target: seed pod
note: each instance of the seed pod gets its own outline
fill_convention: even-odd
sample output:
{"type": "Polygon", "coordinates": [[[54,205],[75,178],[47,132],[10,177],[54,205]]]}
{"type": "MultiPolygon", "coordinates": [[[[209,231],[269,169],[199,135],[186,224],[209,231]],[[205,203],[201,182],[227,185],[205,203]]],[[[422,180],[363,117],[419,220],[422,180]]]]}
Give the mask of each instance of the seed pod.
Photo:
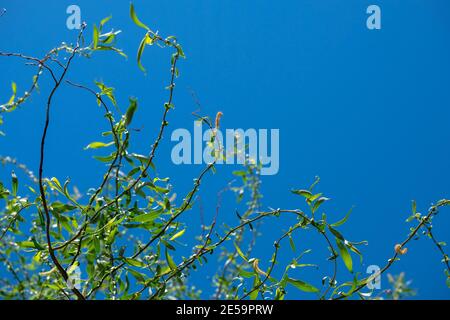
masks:
{"type": "Polygon", "coordinates": [[[219,129],[220,125],[220,120],[223,115],[224,114],[220,111],[219,111],[216,116],[215,121],[215,128],[218,129],[219,129]]]}
{"type": "Polygon", "coordinates": [[[402,246],[400,244],[396,244],[394,248],[395,252],[400,255],[405,255],[408,251],[408,249],[406,248],[402,248],[402,246]]]}

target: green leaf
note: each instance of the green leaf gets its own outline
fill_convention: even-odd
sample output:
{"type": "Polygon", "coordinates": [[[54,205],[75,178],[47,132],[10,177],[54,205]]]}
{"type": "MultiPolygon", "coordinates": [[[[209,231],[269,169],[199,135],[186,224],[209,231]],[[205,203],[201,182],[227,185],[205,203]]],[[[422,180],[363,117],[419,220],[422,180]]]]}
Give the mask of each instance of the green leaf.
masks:
{"type": "MultiPolygon", "coordinates": [[[[259,294],[259,290],[253,290],[253,292],[249,295],[249,299],[251,300],[255,300],[257,299],[259,294]]],[[[260,280],[258,276],[254,277],[253,288],[255,288],[260,284],[260,280]]]]}
{"type": "Polygon", "coordinates": [[[25,248],[36,249],[40,251],[45,250],[45,248],[38,243],[35,239],[36,238],[32,238],[31,241],[25,241],[17,242],[17,243],[20,247],[25,248]]]}
{"type": "Polygon", "coordinates": [[[150,36],[150,34],[147,34],[146,39],[146,44],[149,45],[153,45],[155,43],[156,39],[156,38],[150,36]]]}
{"type": "Polygon", "coordinates": [[[115,157],[115,153],[112,154],[108,156],[94,156],[94,160],[95,159],[101,162],[107,163],[113,161],[113,160],[115,157]]]}
{"type": "Polygon", "coordinates": [[[274,300],[284,300],[285,294],[283,289],[279,288],[277,288],[276,293],[274,300]]]}
{"type": "Polygon", "coordinates": [[[106,147],[108,147],[114,144],[114,142],[107,143],[99,142],[91,142],[87,147],[86,145],[85,150],[90,149],[96,149],[106,147]]]}
{"type": "Polygon", "coordinates": [[[314,293],[319,292],[319,289],[310,284],[303,281],[290,278],[287,278],[287,282],[291,284],[297,288],[298,289],[305,292],[310,292],[314,293]]]}
{"type": "Polygon", "coordinates": [[[94,50],[97,49],[98,45],[99,37],[99,31],[95,24],[93,27],[93,48],[94,50]]]}
{"type": "Polygon", "coordinates": [[[353,210],[353,208],[351,208],[347,213],[344,218],[339,221],[330,225],[333,227],[337,227],[342,225],[347,221],[351,214],[353,210]]]}
{"type": "Polygon", "coordinates": [[[186,229],[184,229],[178,232],[169,239],[170,241],[174,241],[176,239],[180,237],[185,233],[186,229]]]}
{"type": "Polygon", "coordinates": [[[185,54],[181,46],[182,45],[177,44],[176,47],[178,55],[183,58],[186,58],[185,54]]]}
{"type": "Polygon", "coordinates": [[[145,214],[140,215],[136,217],[131,220],[133,222],[144,223],[151,222],[158,218],[161,214],[161,212],[159,211],[152,211],[152,212],[145,214]]]}
{"type": "Polygon", "coordinates": [[[137,100],[133,98],[130,98],[129,100],[130,104],[126,112],[125,117],[125,125],[128,126],[132,121],[134,114],[137,109],[137,100]]]}
{"type": "Polygon", "coordinates": [[[325,201],[329,201],[331,199],[324,197],[320,197],[314,204],[312,210],[313,213],[317,211],[323,202],[324,203],[325,201]]]}
{"type": "Polygon", "coordinates": [[[145,282],[145,277],[140,273],[135,270],[131,269],[132,268],[127,268],[127,271],[129,271],[137,281],[141,283],[145,282]]]}
{"type": "Polygon", "coordinates": [[[45,250],[45,248],[37,242],[35,238],[33,236],[32,241],[33,243],[35,248],[40,251],[45,250]]]}
{"type": "Polygon", "coordinates": [[[346,241],[345,240],[341,233],[339,232],[335,229],[331,227],[331,225],[328,226],[328,227],[331,233],[337,238],[342,241],[346,241]]]}
{"type": "Polygon", "coordinates": [[[313,195],[310,191],[306,190],[291,190],[291,192],[297,195],[299,195],[305,197],[306,199],[310,199],[313,195]]]}
{"type": "MultiPolygon", "coordinates": [[[[114,88],[106,86],[105,84],[101,82],[95,81],[96,86],[101,90],[101,95],[106,95],[113,104],[115,107],[117,104],[114,94],[114,88]]],[[[100,99],[98,102],[99,106],[101,104],[100,99]]]]}
{"type": "Polygon", "coordinates": [[[142,268],[146,267],[146,264],[143,262],[139,260],[135,259],[128,258],[124,258],[124,261],[128,264],[132,266],[142,268]]]}
{"type": "Polygon", "coordinates": [[[169,266],[171,270],[175,270],[177,269],[177,265],[175,263],[173,259],[168,252],[167,248],[166,247],[165,253],[166,259],[169,266]]]}
{"type": "Polygon", "coordinates": [[[11,174],[12,180],[12,192],[13,196],[17,196],[18,188],[18,179],[14,171],[13,170],[11,174]]]}
{"type": "Polygon", "coordinates": [[[349,249],[360,257],[360,262],[361,264],[363,260],[363,256],[362,254],[359,250],[359,249],[355,247],[352,243],[348,242],[346,242],[349,249]]]}
{"type": "Polygon", "coordinates": [[[289,241],[291,248],[295,253],[296,250],[296,248],[295,244],[291,235],[289,235],[289,241]]]}
{"type": "Polygon", "coordinates": [[[114,47],[108,46],[99,45],[97,48],[97,50],[109,51],[113,51],[117,53],[125,58],[127,58],[127,56],[123,51],[119,49],[114,47]]]}
{"type": "Polygon", "coordinates": [[[107,17],[103,19],[102,19],[99,25],[100,29],[102,29],[102,28],[112,17],[111,15],[107,17]]]}
{"type": "Polygon", "coordinates": [[[7,104],[9,105],[13,104],[16,96],[17,90],[17,86],[15,82],[12,82],[11,85],[12,91],[12,95],[9,100],[7,104]]]}
{"type": "Polygon", "coordinates": [[[239,271],[239,275],[244,278],[251,278],[255,276],[255,273],[254,272],[250,272],[242,269],[240,270],[239,271]]]}
{"type": "Polygon", "coordinates": [[[61,184],[57,178],[56,177],[52,177],[50,180],[57,186],[59,190],[63,190],[61,184]]]}
{"type": "Polygon", "coordinates": [[[336,237],[336,242],[340,252],[340,255],[347,269],[351,272],[353,272],[353,265],[352,258],[350,254],[347,249],[346,245],[340,240],[337,238],[336,237]]]}
{"type": "Polygon", "coordinates": [[[239,247],[235,242],[234,244],[235,248],[237,253],[238,253],[241,258],[248,262],[248,258],[247,258],[239,247]]]}
{"type": "Polygon", "coordinates": [[[64,204],[60,202],[55,202],[50,205],[52,212],[59,215],[60,214],[61,214],[72,211],[78,208],[78,207],[72,205],[66,204],[64,204]]]}
{"type": "Polygon", "coordinates": [[[311,185],[309,190],[313,191],[313,190],[315,187],[320,181],[320,177],[316,176],[315,179],[315,180],[312,185],[311,185]]]}
{"type": "Polygon", "coordinates": [[[74,264],[70,265],[70,267],[66,270],[68,271],[66,271],[68,275],[70,275],[79,267],[79,263],[77,260],[74,264]]]}
{"type": "Polygon", "coordinates": [[[148,35],[145,35],[143,39],[142,39],[138,49],[137,56],[137,60],[138,66],[145,74],[146,70],[142,64],[141,62],[141,58],[145,48],[148,35]]]}
{"type": "Polygon", "coordinates": [[[134,6],[131,2],[130,7],[130,16],[133,21],[136,25],[149,31],[150,31],[150,28],[140,21],[136,14],[134,7],[134,6]]]}
{"type": "Polygon", "coordinates": [[[23,248],[33,248],[34,250],[35,246],[34,243],[31,241],[20,241],[22,242],[17,242],[18,245],[23,248]]]}

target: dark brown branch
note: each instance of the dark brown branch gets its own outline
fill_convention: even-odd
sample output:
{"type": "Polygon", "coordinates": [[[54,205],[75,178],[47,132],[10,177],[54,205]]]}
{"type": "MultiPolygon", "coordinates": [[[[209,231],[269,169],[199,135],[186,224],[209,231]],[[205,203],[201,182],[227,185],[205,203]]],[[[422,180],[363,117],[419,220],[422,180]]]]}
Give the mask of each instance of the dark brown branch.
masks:
{"type": "MultiPolygon", "coordinates": [[[[48,129],[50,122],[50,115],[52,100],[56,92],[68,71],[71,63],[79,47],[79,41],[85,26],[84,24],[78,37],[78,42],[68,59],[67,63],[61,75],[49,95],[47,100],[46,113],[44,128],[41,140],[40,149],[39,174],[39,188],[46,221],[45,228],[48,249],[50,256],[58,271],[66,282],[69,278],[68,274],[59,261],[52,246],[50,230],[51,226],[51,219],[48,206],[44,187],[43,176],[43,171],[45,156],[45,145],[48,129]]],[[[73,287],[71,289],[78,299],[83,300],[85,299],[82,293],[77,288],[73,287]]]]}

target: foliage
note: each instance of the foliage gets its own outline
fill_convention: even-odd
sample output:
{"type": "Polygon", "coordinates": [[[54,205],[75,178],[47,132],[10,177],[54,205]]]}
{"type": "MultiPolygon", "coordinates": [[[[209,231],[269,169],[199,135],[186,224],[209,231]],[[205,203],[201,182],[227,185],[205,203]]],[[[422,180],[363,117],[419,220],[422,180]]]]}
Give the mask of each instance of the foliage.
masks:
{"type": "MultiPolygon", "coordinates": [[[[130,13],[132,21],[145,32],[138,47],[136,59],[138,67],[145,72],[142,62],[147,45],[171,49],[170,69],[167,100],[162,109],[161,125],[147,155],[134,154],[130,149],[130,142],[133,137],[130,125],[139,112],[139,101],[131,97],[125,114],[110,107],[117,104],[114,88],[97,81],[94,88],[70,81],[67,77],[73,60],[109,51],[126,56],[116,45],[120,31],[104,31],[110,17],[93,26],[92,39],[87,45],[84,36],[86,28],[84,23],[75,44],[64,44],[50,50],[42,59],[18,53],[0,52],[0,56],[18,58],[37,69],[27,92],[21,95],[16,83],[12,82],[10,99],[0,107],[0,115],[10,113],[26,102],[38,88],[44,74],[49,77],[53,87],[47,95],[46,114],[42,135],[37,179],[27,167],[8,157],[0,157],[2,165],[14,165],[30,179],[26,184],[12,171],[11,180],[0,183],[0,261],[10,276],[0,279],[0,297],[7,299],[196,299],[202,297],[201,291],[190,286],[188,275],[210,263],[212,253],[219,252],[219,266],[212,282],[214,299],[285,299],[290,290],[299,290],[319,299],[371,298],[371,294],[366,285],[373,277],[362,278],[353,270],[362,256],[360,247],[367,242],[351,241],[338,230],[349,220],[350,212],[339,221],[329,221],[321,208],[331,200],[317,190],[318,178],[309,188],[292,190],[294,195],[305,201],[305,209],[263,209],[258,165],[250,163],[234,173],[241,184],[229,184],[218,196],[217,213],[220,209],[221,193],[230,191],[235,193],[241,210],[236,211],[237,223],[234,227],[224,226],[224,231],[216,231],[217,217],[208,225],[204,225],[189,257],[180,256],[176,250],[188,227],[178,219],[192,208],[204,177],[215,170],[215,162],[208,164],[194,180],[192,187],[179,204],[172,191],[169,178],[157,176],[153,163],[168,123],[168,116],[172,109],[176,80],[179,75],[177,64],[185,55],[181,46],[174,36],[163,38],[140,20],[131,4],[130,13]],[[91,94],[93,101],[103,108],[110,130],[85,147],[95,152],[109,149],[109,155],[94,157],[108,168],[100,184],[86,193],[87,197],[81,197],[78,190],[71,187],[71,182],[44,176],[46,144],[54,96],[63,84],[91,94]],[[309,251],[298,254],[293,235],[310,229],[319,235],[328,251],[328,260],[332,267],[332,273],[324,276],[319,286],[294,277],[292,270],[319,266],[303,262],[309,251]],[[281,216],[290,216],[291,226],[282,232],[274,243],[270,260],[256,257],[252,251],[260,235],[260,226],[263,220],[276,219],[281,216]],[[284,266],[279,265],[280,249],[288,247],[298,256],[284,266]],[[350,281],[338,280],[338,265],[344,266],[353,275],[350,281]],[[76,276],[78,271],[87,276],[80,279],[76,276]],[[279,278],[274,269],[281,270],[279,278]]],[[[436,240],[432,232],[432,221],[442,207],[450,204],[449,200],[440,200],[423,215],[418,213],[414,202],[410,221],[417,222],[406,239],[395,247],[393,256],[380,273],[385,273],[406,251],[406,244],[419,236],[421,231],[432,240],[442,254],[445,262],[447,283],[449,275],[448,257],[443,250],[445,244],[436,240]]],[[[409,292],[401,277],[393,281],[396,289],[390,296],[395,299],[409,292]]],[[[213,130],[219,126],[220,112],[214,124],[206,117],[199,117],[199,121],[213,130]]]]}

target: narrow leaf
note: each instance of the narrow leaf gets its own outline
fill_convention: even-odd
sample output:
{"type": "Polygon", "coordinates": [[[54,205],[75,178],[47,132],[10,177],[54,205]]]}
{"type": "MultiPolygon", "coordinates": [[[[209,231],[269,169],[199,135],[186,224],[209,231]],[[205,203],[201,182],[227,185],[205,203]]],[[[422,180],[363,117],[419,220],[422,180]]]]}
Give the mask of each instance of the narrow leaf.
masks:
{"type": "Polygon", "coordinates": [[[114,142],[107,143],[99,142],[92,142],[92,143],[85,147],[85,151],[87,149],[96,149],[106,147],[108,147],[114,144],[114,142]]]}
{"type": "Polygon", "coordinates": [[[352,258],[345,245],[342,241],[337,238],[336,237],[336,242],[340,252],[340,255],[345,265],[350,272],[353,272],[353,265],[352,258]]]}
{"type": "Polygon", "coordinates": [[[303,281],[290,278],[287,278],[287,282],[291,284],[297,288],[298,289],[305,292],[312,292],[314,293],[319,292],[319,289],[310,284],[303,281]]]}
{"type": "Polygon", "coordinates": [[[136,25],[149,31],[150,29],[150,28],[140,21],[136,14],[134,7],[134,6],[131,2],[130,7],[130,16],[133,21],[136,25]]]}
{"type": "Polygon", "coordinates": [[[169,239],[171,241],[172,241],[180,237],[185,233],[186,229],[184,229],[178,232],[169,239]]]}
{"type": "Polygon", "coordinates": [[[134,114],[137,109],[137,100],[133,98],[129,98],[130,104],[126,112],[125,117],[125,125],[128,126],[132,121],[134,114]]]}
{"type": "Polygon", "coordinates": [[[235,242],[234,244],[235,248],[237,253],[238,253],[240,257],[246,261],[248,261],[248,259],[244,254],[237,244],[235,242]]]}
{"type": "Polygon", "coordinates": [[[347,213],[344,218],[339,221],[330,225],[333,227],[337,227],[342,225],[347,221],[350,216],[352,212],[353,208],[351,209],[350,209],[347,213]]]}
{"type": "Polygon", "coordinates": [[[173,259],[168,252],[167,248],[166,247],[165,253],[167,262],[171,270],[175,270],[177,269],[177,265],[175,263],[173,259]]]}

